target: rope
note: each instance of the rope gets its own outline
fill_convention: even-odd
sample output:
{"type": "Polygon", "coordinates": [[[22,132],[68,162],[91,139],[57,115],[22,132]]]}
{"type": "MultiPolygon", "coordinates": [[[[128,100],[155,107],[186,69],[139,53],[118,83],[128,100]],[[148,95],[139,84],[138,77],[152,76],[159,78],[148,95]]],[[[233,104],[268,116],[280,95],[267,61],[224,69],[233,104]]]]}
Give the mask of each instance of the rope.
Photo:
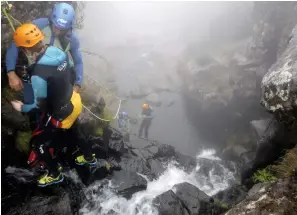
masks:
{"type": "MultiPolygon", "coordinates": [[[[118,97],[113,93],[112,92],[112,96],[116,97],[119,101],[119,105],[115,116],[110,120],[107,120],[102,118],[95,114],[88,108],[84,105],[83,106],[91,115],[98,119],[102,121],[109,122],[115,119],[117,116],[119,112],[121,104],[121,99],[118,97]]],[[[1,7],[3,13],[7,19],[9,23],[11,28],[15,31],[15,28],[11,20],[12,19],[20,25],[22,25],[22,23],[16,19],[11,15],[8,13],[7,12],[5,7],[1,7]]],[[[107,89],[102,85],[96,81],[96,80],[86,73],[84,73],[95,82],[98,84],[108,92],[111,92],[107,89]]],[[[8,3],[6,0],[5,2],[7,5],[8,9],[10,9],[12,5],[8,4],[8,3]]],[[[101,59],[103,59],[107,62],[104,58],[101,59]]],[[[67,47],[69,48],[68,45],[67,47]]],[[[26,56],[28,57],[27,54],[26,56]]],[[[98,54],[97,56],[99,56],[98,54]]]]}
{"type": "MultiPolygon", "coordinates": [[[[2,11],[7,19],[10,25],[13,30],[14,32],[15,30],[15,29],[12,22],[7,13],[6,9],[3,7],[1,7],[2,11]]],[[[15,20],[17,19],[12,18],[15,20]]],[[[8,4],[7,1],[6,3],[8,4]]]]}
{"type": "MultiPolygon", "coordinates": [[[[119,103],[116,114],[115,115],[111,120],[104,119],[95,114],[88,108],[84,105],[83,106],[88,112],[96,118],[103,121],[108,122],[109,122],[117,118],[121,105],[122,101],[119,97],[115,95],[116,94],[112,92],[112,96],[113,96],[119,100],[119,103]]],[[[101,84],[97,81],[91,76],[86,73],[85,72],[86,76],[87,76],[99,85],[108,92],[111,92],[107,89],[101,84]]]]}
{"type": "MultiPolygon", "coordinates": [[[[85,53],[91,55],[96,56],[105,61],[107,64],[108,65],[113,68],[114,68],[119,71],[127,73],[127,71],[125,71],[119,68],[108,62],[108,60],[107,60],[103,57],[100,55],[96,53],[90,52],[85,50],[81,50],[82,53],[85,53]]],[[[128,74],[129,76],[133,76],[132,73],[131,75],[129,71],[128,74]]]]}

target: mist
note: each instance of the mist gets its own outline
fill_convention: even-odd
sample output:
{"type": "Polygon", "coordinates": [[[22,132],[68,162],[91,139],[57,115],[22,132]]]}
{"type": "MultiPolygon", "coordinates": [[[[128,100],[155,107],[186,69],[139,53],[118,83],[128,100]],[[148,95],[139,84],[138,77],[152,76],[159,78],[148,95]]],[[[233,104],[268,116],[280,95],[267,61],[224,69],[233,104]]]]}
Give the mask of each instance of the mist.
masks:
{"type": "MultiPolygon", "coordinates": [[[[157,100],[165,105],[155,108],[156,117],[150,130],[151,138],[174,146],[185,153],[195,156],[201,145],[209,145],[210,143],[197,134],[197,126],[189,121],[193,115],[189,114],[184,107],[184,97],[180,94],[184,84],[182,80],[183,72],[178,71],[185,56],[204,56],[213,51],[220,52],[230,45],[251,35],[251,14],[254,2],[148,2],[144,1],[138,2],[86,2],[81,15],[83,22],[83,28],[77,30],[83,51],[99,54],[100,57],[83,53],[85,72],[110,89],[115,90],[117,95],[124,99],[130,99],[121,108],[133,116],[139,113],[141,104],[145,101],[148,95],[157,94],[157,100]],[[174,103],[173,107],[167,108],[168,103],[174,103]]],[[[134,126],[134,133],[138,130],[138,126],[134,126]]]]}

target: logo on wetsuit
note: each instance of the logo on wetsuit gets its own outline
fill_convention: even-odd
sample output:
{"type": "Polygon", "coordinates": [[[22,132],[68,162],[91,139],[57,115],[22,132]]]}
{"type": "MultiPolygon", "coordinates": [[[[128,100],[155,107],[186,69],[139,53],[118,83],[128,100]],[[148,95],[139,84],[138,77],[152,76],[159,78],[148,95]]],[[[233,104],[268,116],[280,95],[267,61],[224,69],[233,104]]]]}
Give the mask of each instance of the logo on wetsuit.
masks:
{"type": "Polygon", "coordinates": [[[57,71],[61,71],[59,72],[64,71],[65,71],[65,70],[67,66],[67,62],[65,60],[57,69],[57,71]]]}

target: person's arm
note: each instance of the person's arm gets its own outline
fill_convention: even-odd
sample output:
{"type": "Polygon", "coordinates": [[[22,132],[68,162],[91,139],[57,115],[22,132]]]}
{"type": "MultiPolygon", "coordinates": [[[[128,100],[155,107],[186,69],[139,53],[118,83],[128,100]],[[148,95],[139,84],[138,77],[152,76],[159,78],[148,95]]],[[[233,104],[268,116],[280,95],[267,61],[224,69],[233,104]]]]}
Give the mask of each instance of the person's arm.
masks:
{"type": "Polygon", "coordinates": [[[152,119],[153,117],[153,109],[151,108],[150,116],[148,116],[145,118],[152,119]]]}
{"type": "Polygon", "coordinates": [[[72,34],[70,48],[70,53],[73,59],[75,68],[76,76],[75,84],[80,86],[82,85],[83,77],[83,64],[82,55],[80,49],[80,43],[77,37],[73,32],[72,34]]]}
{"type": "Polygon", "coordinates": [[[19,51],[17,47],[16,46],[15,42],[13,41],[7,50],[6,55],[6,69],[7,73],[15,71],[16,62],[18,57],[18,51],[19,51]]]}
{"type": "MultiPolygon", "coordinates": [[[[18,57],[18,53],[19,49],[16,46],[15,42],[13,41],[7,50],[6,55],[6,68],[7,72],[10,72],[15,71],[16,62],[18,57]]],[[[49,21],[48,18],[40,18],[32,21],[32,23],[36,25],[38,28],[42,29],[49,25],[49,21]]]]}
{"type": "Polygon", "coordinates": [[[32,21],[33,25],[34,24],[41,30],[48,26],[50,23],[48,18],[39,18],[32,21]]]}
{"type": "Polygon", "coordinates": [[[37,109],[41,108],[39,106],[40,102],[43,102],[40,100],[43,100],[47,98],[47,82],[43,79],[37,76],[32,76],[31,78],[31,82],[34,94],[34,99],[32,104],[23,104],[21,110],[21,112],[29,112],[35,110],[33,109],[37,109]]]}

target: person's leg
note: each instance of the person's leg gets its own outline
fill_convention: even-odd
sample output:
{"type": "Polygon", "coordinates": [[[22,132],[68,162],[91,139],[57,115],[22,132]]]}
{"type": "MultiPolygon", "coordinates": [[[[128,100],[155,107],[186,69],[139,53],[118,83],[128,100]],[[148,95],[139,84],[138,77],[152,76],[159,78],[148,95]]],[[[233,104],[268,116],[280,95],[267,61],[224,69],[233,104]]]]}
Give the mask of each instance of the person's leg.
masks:
{"type": "Polygon", "coordinates": [[[55,184],[63,181],[64,178],[62,174],[59,172],[58,167],[57,160],[53,159],[49,151],[49,149],[52,145],[52,141],[55,141],[59,132],[55,129],[52,129],[52,127],[47,127],[36,137],[35,138],[35,144],[37,151],[39,154],[41,159],[46,165],[48,170],[48,174],[45,175],[38,180],[38,186],[43,187],[53,184],[55,184]]]}
{"type": "Polygon", "coordinates": [[[143,119],[140,126],[139,130],[139,134],[138,135],[140,138],[142,135],[142,131],[145,125],[145,119],[143,119]]]}
{"type": "MultiPolygon", "coordinates": [[[[34,95],[32,85],[26,82],[23,82],[24,88],[24,95],[23,100],[24,98],[24,104],[32,104],[34,101],[34,95]]],[[[29,121],[31,130],[34,131],[34,130],[37,126],[39,122],[40,114],[39,112],[31,112],[33,113],[28,113],[29,121]]]]}
{"type": "Polygon", "coordinates": [[[146,120],[145,127],[145,138],[148,138],[148,131],[151,124],[151,120],[146,120]]]}
{"type": "Polygon", "coordinates": [[[87,164],[91,165],[95,165],[97,161],[96,160],[92,154],[90,140],[89,142],[88,138],[83,131],[81,125],[76,121],[69,130],[68,134],[71,136],[69,137],[73,140],[70,142],[76,143],[81,150],[83,154],[84,155],[78,156],[75,160],[76,164],[81,165],[87,164]]]}
{"type": "Polygon", "coordinates": [[[34,101],[34,94],[32,86],[30,83],[23,82],[24,90],[24,104],[32,104],[34,101]]]}

